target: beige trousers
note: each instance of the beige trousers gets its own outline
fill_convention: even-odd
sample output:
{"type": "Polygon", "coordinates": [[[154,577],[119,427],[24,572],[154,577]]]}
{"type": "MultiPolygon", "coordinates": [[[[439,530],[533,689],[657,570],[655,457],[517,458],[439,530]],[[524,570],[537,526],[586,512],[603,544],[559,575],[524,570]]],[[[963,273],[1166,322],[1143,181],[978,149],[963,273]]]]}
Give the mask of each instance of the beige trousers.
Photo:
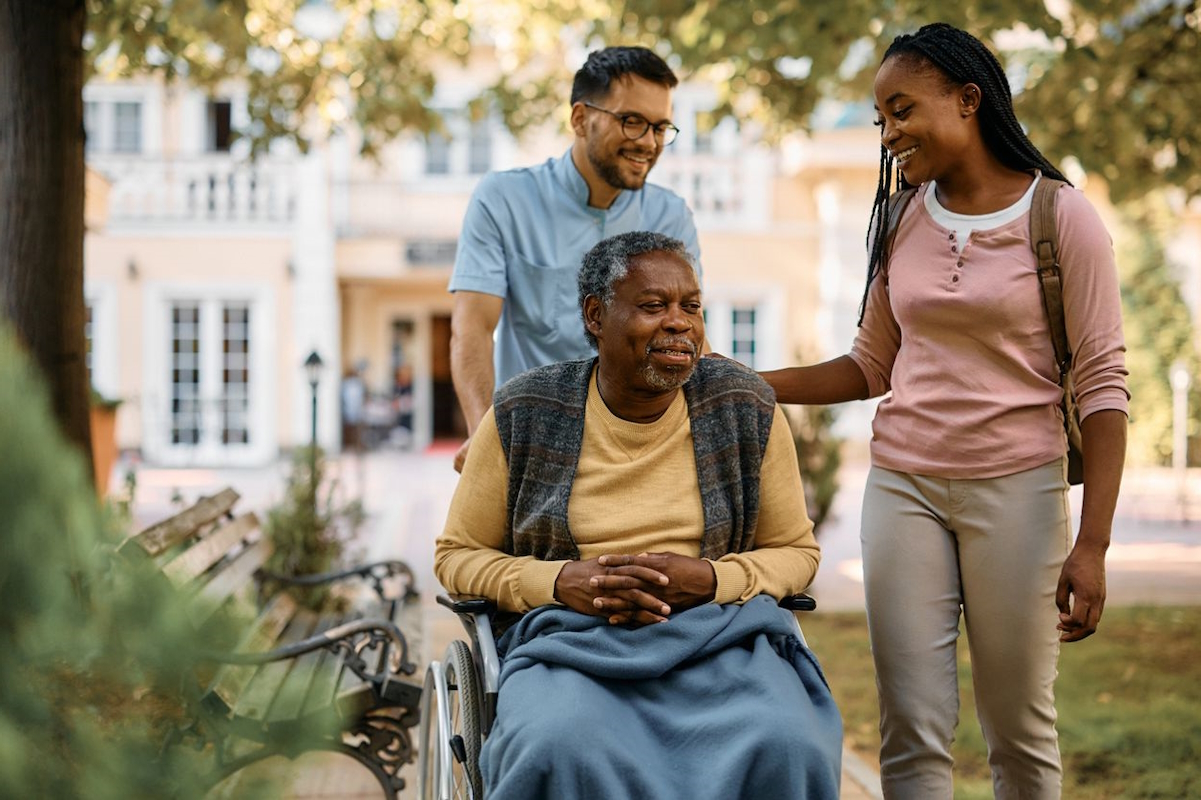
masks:
{"type": "Polygon", "coordinates": [[[877,675],[881,714],[881,775],[885,798],[936,800],[952,797],[952,743],[959,710],[956,653],[961,608],[967,633],[977,709],[988,750],[996,798],[1059,798],[1062,782],[1053,691],[1058,653],[1057,611],[1054,596],[1061,567],[1071,544],[1071,524],[1062,459],[1032,470],[993,479],[952,480],[910,475],[872,467],[865,490],[861,534],[869,630],[877,675]]]}

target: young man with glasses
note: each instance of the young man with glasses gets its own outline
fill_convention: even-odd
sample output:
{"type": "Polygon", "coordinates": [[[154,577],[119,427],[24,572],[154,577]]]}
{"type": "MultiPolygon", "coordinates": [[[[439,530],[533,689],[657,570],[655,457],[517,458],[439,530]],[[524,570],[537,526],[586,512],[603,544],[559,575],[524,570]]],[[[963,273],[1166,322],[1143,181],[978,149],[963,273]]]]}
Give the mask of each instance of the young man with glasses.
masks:
{"type": "MultiPolygon", "coordinates": [[[[668,190],[645,182],[663,149],[674,141],[679,129],[671,122],[671,92],[679,81],[666,63],[649,49],[638,47],[611,47],[591,53],[574,78],[570,121],[575,137],[571,148],[562,156],[533,167],[491,173],[482,180],[473,195],[464,220],[449,290],[456,295],[452,319],[451,364],[455,388],[471,435],[490,406],[494,389],[515,375],[537,366],[590,356],[592,350],[580,329],[576,275],[584,253],[601,240],[637,229],[661,233],[682,241],[699,269],[699,246],[692,214],[683,200],[668,190]]],[[[470,437],[456,455],[455,468],[461,470],[470,437]]]]}

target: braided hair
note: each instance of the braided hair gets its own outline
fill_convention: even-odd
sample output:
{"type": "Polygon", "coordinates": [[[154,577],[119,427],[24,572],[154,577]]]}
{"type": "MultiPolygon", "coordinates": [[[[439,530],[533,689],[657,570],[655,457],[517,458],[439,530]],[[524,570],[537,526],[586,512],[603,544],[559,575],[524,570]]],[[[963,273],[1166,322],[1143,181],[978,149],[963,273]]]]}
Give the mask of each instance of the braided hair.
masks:
{"type": "MultiPolygon", "coordinates": [[[[1040,170],[1046,176],[1069,183],[1064,175],[1030,142],[1015,115],[1009,82],[999,61],[985,45],[971,34],[945,23],[923,25],[916,33],[898,35],[885,52],[882,63],[893,57],[911,58],[925,61],[937,69],[949,83],[957,86],[973,83],[980,87],[982,97],[978,113],[982,138],[989,151],[1006,167],[1020,171],[1040,170]]],[[[871,283],[886,267],[889,220],[889,200],[892,190],[894,171],[898,190],[911,187],[894,163],[891,153],[882,143],[878,185],[867,236],[869,255],[867,282],[860,308],[858,324],[862,324],[871,283]]]]}

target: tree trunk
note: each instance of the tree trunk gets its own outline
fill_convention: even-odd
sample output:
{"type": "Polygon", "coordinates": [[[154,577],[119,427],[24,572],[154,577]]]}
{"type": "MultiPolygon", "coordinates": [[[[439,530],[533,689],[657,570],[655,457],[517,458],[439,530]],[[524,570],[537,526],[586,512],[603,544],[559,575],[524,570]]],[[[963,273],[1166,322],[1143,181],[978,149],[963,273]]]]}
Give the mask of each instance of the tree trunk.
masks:
{"type": "Polygon", "coordinates": [[[83,451],[90,470],[89,389],[85,357],[83,280],[84,146],[82,103],[83,63],[82,39],[86,20],[84,0],[0,0],[0,311],[47,378],[57,419],[66,437],[83,451]]]}

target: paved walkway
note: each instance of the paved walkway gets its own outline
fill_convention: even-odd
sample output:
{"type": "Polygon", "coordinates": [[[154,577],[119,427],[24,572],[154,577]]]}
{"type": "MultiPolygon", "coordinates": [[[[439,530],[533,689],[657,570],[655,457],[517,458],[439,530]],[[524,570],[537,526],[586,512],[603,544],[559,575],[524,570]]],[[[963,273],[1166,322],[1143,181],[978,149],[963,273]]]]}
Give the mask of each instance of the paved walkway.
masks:
{"type": "MultiPolygon", "coordinates": [[[[444,448],[421,454],[386,450],[334,460],[331,471],[338,498],[361,498],[370,516],[356,546],[358,559],[401,558],[413,568],[426,605],[423,659],[438,658],[448,641],[459,636],[458,620],[434,603],[433,548],[458,477],[451,467],[453,448],[444,448]]],[[[1137,470],[1127,474],[1107,563],[1109,604],[1201,604],[1201,469],[1190,472],[1184,485],[1168,470],[1137,470]]],[[[228,484],[243,494],[239,507],[262,511],[282,498],[287,463],[259,469],[157,469],[133,467],[138,479],[134,510],[135,525],[144,525],[171,514],[178,498],[187,503],[228,484]]],[[[862,609],[863,600],[857,524],[866,467],[849,465],[841,473],[842,487],[831,516],[818,535],[824,551],[822,567],[812,590],[823,610],[862,609]]],[[[295,777],[292,798],[375,798],[380,792],[366,772],[343,756],[305,755],[298,764],[279,766],[295,777]]],[[[849,751],[845,757],[842,798],[857,800],[879,797],[878,777],[872,768],[849,751]]],[[[127,465],[118,465],[111,486],[119,492],[127,465]]],[[[1071,500],[1077,514],[1080,506],[1079,489],[1073,489],[1071,500]]]]}

